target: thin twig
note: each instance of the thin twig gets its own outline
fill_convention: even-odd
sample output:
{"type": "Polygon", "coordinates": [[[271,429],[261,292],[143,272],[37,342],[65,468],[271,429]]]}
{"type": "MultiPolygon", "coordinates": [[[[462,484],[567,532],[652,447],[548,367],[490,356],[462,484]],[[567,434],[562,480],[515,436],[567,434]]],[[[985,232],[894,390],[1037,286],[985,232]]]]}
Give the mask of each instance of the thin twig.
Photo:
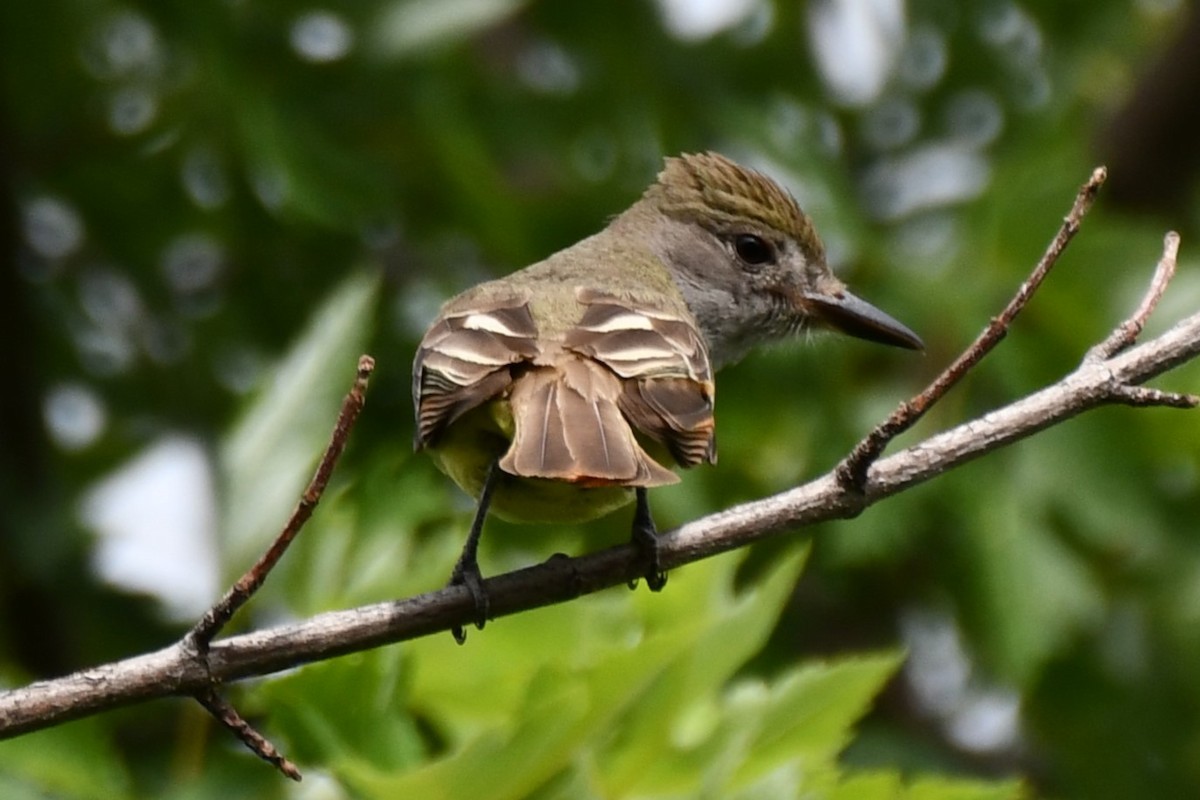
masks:
{"type": "Polygon", "coordinates": [[[323,493],[338,459],[343,451],[351,430],[364,404],[367,385],[375,364],[372,356],[364,355],[359,358],[356,378],[351,390],[344,399],[331,437],[314,475],[288,520],[274,541],[253,566],[236,581],[216,604],[206,612],[185,637],[184,644],[204,653],[213,638],[261,586],[313,512],[323,493]]]}
{"type": "Polygon", "coordinates": [[[1162,256],[1159,261],[1150,288],[1144,295],[1141,303],[1132,316],[1114,330],[1105,341],[1089,350],[1085,359],[1100,360],[1109,358],[1134,344],[1144,328],[1149,317],[1157,306],[1175,273],[1180,239],[1178,232],[1170,231],[1164,238],[1164,248],[1162,256]]]}
{"type": "Polygon", "coordinates": [[[220,682],[212,673],[208,657],[212,639],[261,586],[309,518],[321,498],[365,401],[365,393],[375,362],[368,354],[359,358],[355,382],[343,402],[329,441],[314,475],[280,533],[255,564],[234,583],[217,604],[208,610],[180,642],[181,649],[194,653],[209,677],[207,684],[193,695],[218,721],[235,735],[251,750],[293,780],[301,780],[300,771],[226,701],[218,695],[215,688],[220,682]]]}
{"type": "Polygon", "coordinates": [[[1031,274],[1000,314],[992,319],[971,345],[925,389],[912,398],[902,403],[879,425],[854,447],[849,456],[838,465],[836,472],[839,482],[861,492],[866,482],[867,471],[894,438],[909,429],[1003,339],[1013,321],[1027,304],[1056,263],[1079,228],[1083,218],[1091,207],[1100,188],[1108,177],[1105,167],[1097,167],[1087,182],[1080,188],[1070,211],[1031,274]]]}
{"type": "MultiPolygon", "coordinates": [[[[1083,360],[1084,365],[1102,365],[1134,345],[1154,310],[1165,293],[1175,273],[1180,242],[1179,234],[1172,231],[1164,237],[1163,252],[1157,265],[1151,283],[1133,314],[1114,329],[1103,342],[1089,349],[1083,360]]],[[[1112,387],[1112,395],[1116,401],[1134,407],[1158,406],[1187,409],[1200,405],[1200,397],[1192,394],[1171,392],[1143,386],[1118,383],[1112,387]]]]}
{"type": "Polygon", "coordinates": [[[1187,409],[1200,405],[1200,397],[1190,394],[1171,392],[1148,387],[1122,385],[1114,388],[1113,393],[1115,399],[1126,405],[1137,407],[1145,407],[1158,406],[1187,409]]]}
{"type": "Polygon", "coordinates": [[[219,722],[234,733],[247,747],[288,777],[298,782],[302,780],[302,775],[295,765],[277,750],[274,745],[242,718],[235,708],[211,689],[197,693],[195,697],[219,722]]]}

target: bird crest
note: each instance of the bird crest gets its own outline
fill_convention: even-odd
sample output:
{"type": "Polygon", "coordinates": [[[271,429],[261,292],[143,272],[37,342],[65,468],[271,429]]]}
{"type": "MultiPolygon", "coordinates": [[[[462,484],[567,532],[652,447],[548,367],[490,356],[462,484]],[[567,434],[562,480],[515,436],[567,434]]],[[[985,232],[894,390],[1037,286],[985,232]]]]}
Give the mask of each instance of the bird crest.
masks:
{"type": "Polygon", "coordinates": [[[667,158],[663,169],[645,195],[656,202],[665,214],[696,221],[725,230],[733,229],[749,220],[793,239],[803,247],[814,260],[823,260],[824,249],[811,220],[794,198],[776,182],[759,172],[742,166],[717,153],[708,152],[667,158]]]}

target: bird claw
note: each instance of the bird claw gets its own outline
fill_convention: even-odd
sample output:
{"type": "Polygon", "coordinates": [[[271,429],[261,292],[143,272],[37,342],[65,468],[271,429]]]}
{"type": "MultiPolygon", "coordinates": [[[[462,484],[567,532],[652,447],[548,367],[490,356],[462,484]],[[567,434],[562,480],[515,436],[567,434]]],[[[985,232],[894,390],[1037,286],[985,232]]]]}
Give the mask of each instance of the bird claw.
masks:
{"type": "MultiPolygon", "coordinates": [[[[645,575],[646,584],[648,589],[653,592],[661,592],[667,583],[667,576],[666,572],[658,570],[657,566],[652,566],[645,575]]],[[[657,564],[657,558],[654,563],[657,564]]]]}
{"type": "MultiPolygon", "coordinates": [[[[661,592],[667,582],[667,574],[661,569],[659,551],[659,543],[656,529],[651,521],[649,525],[635,524],[633,530],[632,541],[641,553],[643,562],[646,566],[646,570],[643,576],[648,589],[653,592],[661,592]]],[[[636,590],[638,582],[636,578],[628,582],[630,590],[636,590]]]]}
{"type": "MultiPolygon", "coordinates": [[[[461,560],[453,571],[449,586],[465,586],[471,595],[475,606],[475,615],[474,624],[477,629],[483,630],[490,613],[490,601],[486,590],[483,584],[483,579],[477,563],[464,564],[461,560]]],[[[451,630],[455,640],[460,646],[466,642],[466,630],[461,626],[455,626],[451,630]]]]}

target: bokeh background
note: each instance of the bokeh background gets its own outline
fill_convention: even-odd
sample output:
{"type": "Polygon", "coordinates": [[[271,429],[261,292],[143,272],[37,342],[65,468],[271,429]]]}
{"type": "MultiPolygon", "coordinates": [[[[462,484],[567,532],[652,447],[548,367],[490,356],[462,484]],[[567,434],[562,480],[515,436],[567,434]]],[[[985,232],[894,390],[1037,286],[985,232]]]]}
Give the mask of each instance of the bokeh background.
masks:
{"type": "MultiPolygon", "coordinates": [[[[0,376],[0,686],[11,686],[157,648],[173,641],[278,529],[312,468],[361,351],[379,359],[366,410],[327,498],[282,567],[233,627],[243,629],[434,588],[445,582],[469,520],[471,503],[411,449],[410,363],[415,343],[442,299],[476,281],[513,270],[593,232],[640,193],[667,154],[716,148],[781,180],[816,220],[836,269],[856,290],[916,329],[929,345],[924,357],[826,336],[756,354],[719,376],[720,461],[654,498],[661,528],[788,487],[824,471],[899,400],[921,387],[978,332],[1023,279],[1094,165],[1106,162],[1113,176],[1079,238],[1001,348],[900,444],[985,412],[1063,375],[1137,303],[1169,228],[1183,233],[1182,267],[1151,332],[1200,307],[1200,267],[1192,244],[1199,220],[1200,13],[1179,0],[811,0],[608,0],[143,1],[11,0],[0,5],[0,376]]],[[[186,701],[159,701],[0,743],[0,794],[7,798],[416,797],[996,797],[1200,797],[1200,418],[1179,411],[1110,409],[1093,412],[875,507],[856,520],[819,527],[677,571],[663,595],[617,591],[494,623],[457,649],[446,634],[231,687],[230,697],[306,771],[303,784],[289,785],[186,701]]],[[[623,513],[577,530],[489,526],[482,559],[487,574],[621,540],[628,526],[623,513]]],[[[1175,371],[1161,385],[1196,392],[1200,367],[1175,371]]]]}

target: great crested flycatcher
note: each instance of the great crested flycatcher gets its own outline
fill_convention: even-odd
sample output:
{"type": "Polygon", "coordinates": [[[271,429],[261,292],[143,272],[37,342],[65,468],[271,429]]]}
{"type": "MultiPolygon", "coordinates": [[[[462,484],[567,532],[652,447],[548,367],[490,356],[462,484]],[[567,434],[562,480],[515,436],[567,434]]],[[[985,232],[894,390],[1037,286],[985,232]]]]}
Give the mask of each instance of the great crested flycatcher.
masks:
{"type": "Polygon", "coordinates": [[[417,449],[429,449],[439,468],[479,501],[474,522],[450,583],[467,585],[475,600],[479,628],[487,618],[487,601],[475,553],[487,513],[517,522],[573,522],[596,518],[637,499],[632,538],[645,554],[647,584],[656,592],[666,581],[658,565],[656,535],[645,490],[680,480],[663,463],[669,459],[682,468],[716,461],[713,371],[742,357],[753,345],[826,326],[856,337],[910,349],[922,349],[921,339],[900,322],[848,292],[825,264],[824,249],[809,217],[779,184],[718,154],[707,153],[671,158],[641,198],[598,233],[509,276],[475,286],[447,302],[419,345],[412,370],[417,449]]]}

